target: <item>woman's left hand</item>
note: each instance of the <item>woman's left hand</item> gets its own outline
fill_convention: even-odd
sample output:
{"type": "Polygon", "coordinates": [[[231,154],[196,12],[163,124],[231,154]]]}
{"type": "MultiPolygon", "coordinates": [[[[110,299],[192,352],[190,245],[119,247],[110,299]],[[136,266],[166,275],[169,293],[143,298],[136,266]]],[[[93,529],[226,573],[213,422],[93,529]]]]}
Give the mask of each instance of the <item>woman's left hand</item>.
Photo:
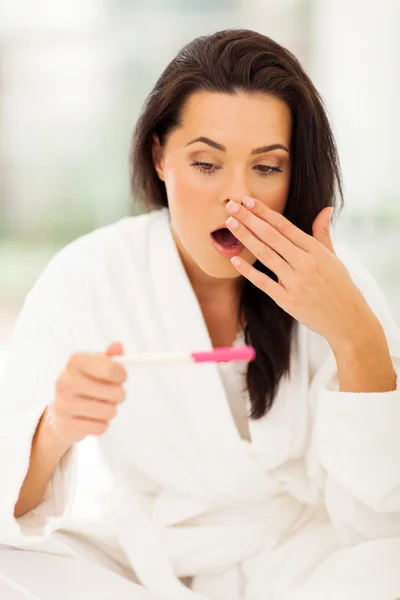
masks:
{"type": "Polygon", "coordinates": [[[226,209],[235,218],[230,217],[226,223],[228,228],[252,254],[278,277],[278,282],[256,269],[241,257],[234,257],[231,261],[239,273],[268,295],[284,310],[304,325],[326,338],[331,345],[350,341],[362,331],[369,323],[376,328],[376,318],[364,297],[347,270],[335,253],[330,234],[330,220],[332,208],[326,207],[317,216],[312,226],[313,236],[306,234],[282,215],[252,197],[243,201],[244,206],[230,200],[226,209]],[[254,202],[254,207],[249,206],[249,200],[254,202]]]}

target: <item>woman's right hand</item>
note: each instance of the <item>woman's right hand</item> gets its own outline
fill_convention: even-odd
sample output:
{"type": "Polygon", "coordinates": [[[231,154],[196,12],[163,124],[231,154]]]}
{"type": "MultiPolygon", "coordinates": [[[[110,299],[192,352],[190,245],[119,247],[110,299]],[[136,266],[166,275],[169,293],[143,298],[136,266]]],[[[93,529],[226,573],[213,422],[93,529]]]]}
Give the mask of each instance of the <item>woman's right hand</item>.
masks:
{"type": "Polygon", "coordinates": [[[89,435],[99,436],[107,430],[110,420],[116,416],[118,406],[125,398],[125,392],[122,384],[126,381],[127,375],[125,368],[120,364],[112,360],[112,356],[120,355],[124,352],[121,343],[112,343],[104,354],[93,354],[85,353],[72,355],[56,383],[56,395],[54,401],[47,407],[43,417],[47,427],[51,427],[58,438],[67,445],[71,445],[82,440],[89,435]]]}

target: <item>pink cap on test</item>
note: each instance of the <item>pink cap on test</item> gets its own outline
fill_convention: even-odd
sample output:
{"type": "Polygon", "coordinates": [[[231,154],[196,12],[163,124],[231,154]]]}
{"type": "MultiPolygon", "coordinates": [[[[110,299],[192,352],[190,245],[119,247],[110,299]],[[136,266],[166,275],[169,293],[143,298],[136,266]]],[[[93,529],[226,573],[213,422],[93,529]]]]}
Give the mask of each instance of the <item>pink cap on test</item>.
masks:
{"type": "Polygon", "coordinates": [[[253,361],[256,355],[255,349],[249,345],[238,347],[223,347],[215,348],[211,351],[203,352],[197,352],[190,354],[195,362],[249,362],[253,361]]]}

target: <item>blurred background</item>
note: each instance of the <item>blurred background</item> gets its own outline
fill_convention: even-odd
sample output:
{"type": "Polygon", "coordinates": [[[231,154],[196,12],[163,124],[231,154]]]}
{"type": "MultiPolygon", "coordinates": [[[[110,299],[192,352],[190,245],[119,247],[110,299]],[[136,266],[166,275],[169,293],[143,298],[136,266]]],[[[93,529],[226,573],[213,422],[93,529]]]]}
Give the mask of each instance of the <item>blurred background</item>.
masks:
{"type": "Polygon", "coordinates": [[[128,180],[128,155],[131,133],[142,103],[161,71],[183,45],[196,36],[231,27],[252,28],[273,38],[297,55],[324,97],[336,136],[344,175],[346,207],[336,227],[335,239],[352,247],[379,282],[399,323],[400,319],[400,167],[398,143],[400,136],[400,0],[385,0],[281,0],[67,0],[0,0],[0,369],[16,318],[28,291],[51,256],[71,240],[91,230],[114,221],[132,212],[128,180]]]}

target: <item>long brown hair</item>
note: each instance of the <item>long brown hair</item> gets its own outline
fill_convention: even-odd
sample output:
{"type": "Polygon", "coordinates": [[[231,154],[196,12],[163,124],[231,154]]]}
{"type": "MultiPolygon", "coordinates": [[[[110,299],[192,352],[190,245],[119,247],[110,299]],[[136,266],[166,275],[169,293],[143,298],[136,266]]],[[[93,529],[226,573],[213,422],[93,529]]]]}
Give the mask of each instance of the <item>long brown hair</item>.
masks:
{"type": "MultiPolygon", "coordinates": [[[[341,179],[336,146],[321,97],[294,55],[268,37],[250,30],[234,29],[196,38],[184,47],[164,70],[146,100],[134,131],[131,153],[131,181],[134,198],[143,201],[148,210],[169,205],[165,185],[157,176],[152,159],[152,136],[157,134],[163,146],[170,131],[179,127],[183,106],[191,94],[200,90],[230,94],[239,92],[263,92],[283,100],[291,108],[292,119],[291,155],[292,159],[291,181],[284,216],[307,234],[312,235],[312,225],[318,213],[325,207],[343,203],[341,179]]],[[[252,417],[256,419],[266,414],[272,405],[281,377],[290,372],[290,353],[294,319],[254,285],[246,281],[242,290],[240,314],[244,316],[246,341],[255,347],[257,355],[255,361],[248,365],[247,383],[252,405],[252,417]]],[[[276,275],[257,260],[255,267],[277,281],[276,275]]]]}

